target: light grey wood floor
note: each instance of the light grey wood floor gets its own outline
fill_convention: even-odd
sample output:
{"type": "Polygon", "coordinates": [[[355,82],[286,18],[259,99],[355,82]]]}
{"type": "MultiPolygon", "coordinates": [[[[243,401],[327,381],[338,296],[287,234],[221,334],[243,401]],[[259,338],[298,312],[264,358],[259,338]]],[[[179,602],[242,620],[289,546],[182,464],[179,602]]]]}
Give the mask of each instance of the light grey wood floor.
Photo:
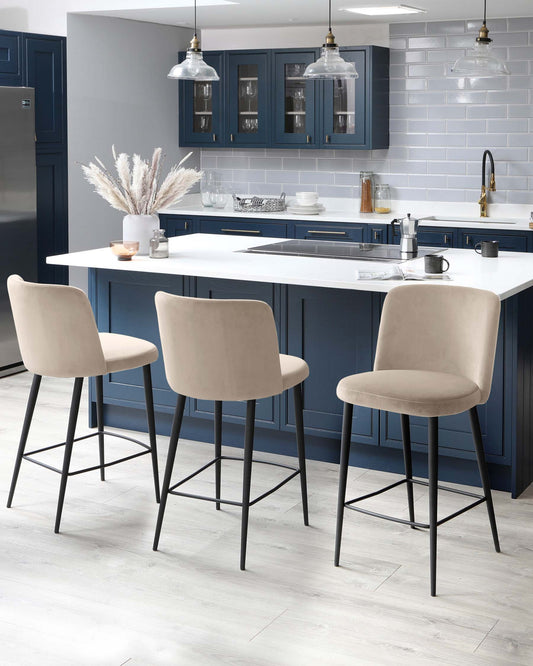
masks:
{"type": "MultiPolygon", "coordinates": [[[[484,665],[533,664],[533,492],[513,501],[507,493],[494,493],[503,553],[494,553],[486,512],[483,506],[443,526],[439,531],[438,598],[429,598],[427,533],[352,513],[346,516],[341,568],[332,566],[338,466],[309,462],[310,527],[303,526],[297,480],[251,510],[247,572],[238,569],[240,514],[235,507],[216,512],[213,504],[170,497],[158,553],[151,550],[156,514],[149,459],[144,457],[108,470],[108,481],[101,483],[96,472],[69,479],[61,535],[52,533],[59,476],[24,462],[12,510],[5,507],[14,455],[31,377],[26,373],[0,380],[0,525],[2,537],[0,559],[0,661],[1,665],[108,666],[196,665],[285,666],[407,664],[484,665]]],[[[30,443],[52,443],[64,439],[71,381],[45,379],[30,443]]],[[[183,440],[179,445],[178,466],[185,473],[211,458],[212,446],[183,440]]],[[[389,481],[393,475],[351,468],[348,491],[355,495],[389,481]]],[[[223,467],[223,488],[227,496],[239,498],[241,469],[238,462],[223,467]]],[[[404,489],[376,498],[374,506],[406,515],[404,489]]],[[[73,463],[81,466],[96,460],[96,439],[78,446],[73,463]]],[[[264,489],[280,472],[262,465],[254,473],[254,492],[264,489]]],[[[459,505],[461,499],[444,494],[439,508],[444,513],[459,505]]],[[[416,488],[418,515],[427,515],[425,490],[416,488]]],[[[160,462],[164,464],[168,439],[159,436],[160,462]]],[[[209,488],[212,470],[195,483],[197,488],[209,488]]],[[[88,431],[85,407],[78,432],[88,431]]]]}

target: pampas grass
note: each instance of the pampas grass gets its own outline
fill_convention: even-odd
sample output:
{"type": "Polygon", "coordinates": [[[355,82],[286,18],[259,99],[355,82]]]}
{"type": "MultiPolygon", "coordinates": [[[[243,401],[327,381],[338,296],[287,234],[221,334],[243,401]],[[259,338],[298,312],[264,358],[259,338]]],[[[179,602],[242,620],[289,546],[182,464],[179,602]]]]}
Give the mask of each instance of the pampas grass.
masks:
{"type": "Polygon", "coordinates": [[[149,215],[177,204],[186,193],[201,177],[202,173],[194,169],[185,169],[180,167],[192,153],[183,158],[178,165],[173,166],[160,186],[162,155],[162,148],[156,148],[149,163],[135,153],[130,164],[130,156],[124,152],[117,155],[113,145],[112,152],[115,163],[116,176],[108,170],[99,158],[95,156],[95,161],[81,167],[87,181],[94,186],[95,191],[114,208],[129,214],[140,215],[149,215]]]}

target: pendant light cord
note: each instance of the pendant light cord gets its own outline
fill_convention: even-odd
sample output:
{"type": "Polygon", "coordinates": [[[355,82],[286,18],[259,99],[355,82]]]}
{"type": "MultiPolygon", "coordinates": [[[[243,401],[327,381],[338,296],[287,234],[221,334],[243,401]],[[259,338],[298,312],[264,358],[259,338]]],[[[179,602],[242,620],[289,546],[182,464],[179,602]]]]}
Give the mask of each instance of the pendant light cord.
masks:
{"type": "Polygon", "coordinates": [[[484,10],[483,25],[486,25],[486,0],[484,0],[484,10]]]}
{"type": "Polygon", "coordinates": [[[329,31],[330,33],[332,29],[331,26],[331,0],[329,0],[329,17],[328,15],[329,23],[329,31]]]}
{"type": "Polygon", "coordinates": [[[194,34],[197,38],[197,5],[196,0],[194,0],[194,34]]]}

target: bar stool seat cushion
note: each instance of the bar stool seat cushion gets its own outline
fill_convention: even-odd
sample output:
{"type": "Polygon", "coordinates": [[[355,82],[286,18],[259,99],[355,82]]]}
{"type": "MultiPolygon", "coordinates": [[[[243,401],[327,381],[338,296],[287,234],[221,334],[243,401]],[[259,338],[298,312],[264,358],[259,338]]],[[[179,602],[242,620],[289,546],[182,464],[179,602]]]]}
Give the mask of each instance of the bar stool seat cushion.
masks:
{"type": "Polygon", "coordinates": [[[279,354],[282,378],[283,390],[289,389],[303,382],[309,375],[309,368],[307,363],[302,359],[294,356],[279,354]]]}
{"type": "Polygon", "coordinates": [[[415,416],[434,417],[457,414],[470,409],[481,402],[481,392],[476,383],[466,377],[449,373],[419,370],[394,370],[379,370],[348,376],[340,381],[337,388],[337,395],[341,401],[360,406],[415,416]]]}
{"type": "Polygon", "coordinates": [[[107,368],[107,373],[116,372],[124,370],[132,369],[150,364],[156,361],[158,357],[158,351],[156,346],[151,342],[141,339],[121,334],[107,333],[99,333],[102,349],[107,368]]]}

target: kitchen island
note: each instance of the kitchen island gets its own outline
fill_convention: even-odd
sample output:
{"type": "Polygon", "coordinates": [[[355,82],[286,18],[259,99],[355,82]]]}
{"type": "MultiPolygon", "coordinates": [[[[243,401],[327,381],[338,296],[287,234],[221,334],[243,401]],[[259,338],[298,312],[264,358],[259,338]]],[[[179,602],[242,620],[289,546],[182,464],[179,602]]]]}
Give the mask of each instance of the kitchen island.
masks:
{"type": "MultiPolygon", "coordinates": [[[[118,262],[107,248],[50,257],[48,263],[89,268],[90,297],[100,330],[140,336],[160,345],[153,297],[157,290],[198,297],[262,299],[272,306],[278,328],[281,352],[301,356],[309,363],[311,374],[304,386],[304,413],[308,458],[338,461],[343,404],[335,396],[335,386],[344,375],[371,370],[384,294],[399,282],[356,280],[356,270],[383,269],[384,264],[334,259],[249,254],[242,251],[256,245],[272,243],[276,239],[194,234],[170,239],[170,259],[135,258],[130,262],[118,262]]],[[[493,486],[518,496],[533,479],[533,457],[531,450],[533,388],[530,375],[533,364],[533,254],[504,252],[496,259],[484,259],[470,250],[452,249],[445,252],[450,266],[451,284],[490,289],[503,301],[492,393],[487,404],[479,408],[483,438],[493,486]]],[[[399,416],[362,408],[354,409],[352,464],[399,472],[403,466],[399,416]]],[[[441,418],[439,429],[442,479],[479,485],[467,414],[441,418]]],[[[111,375],[105,379],[105,422],[111,426],[145,430],[141,371],[130,371],[111,375]]],[[[294,454],[294,417],[290,401],[283,395],[257,402],[257,448],[278,453],[294,454]]],[[[212,403],[189,399],[182,436],[212,442],[212,403]]],[[[162,358],[153,367],[158,432],[168,435],[176,399],[165,380],[162,358]]],[[[225,403],[223,443],[241,447],[244,418],[243,403],[225,403]]],[[[411,418],[415,474],[426,475],[426,425],[423,419],[411,418]]],[[[422,270],[424,260],[418,259],[402,265],[422,270]]],[[[94,395],[91,390],[92,416],[94,425],[94,395]]]]}

